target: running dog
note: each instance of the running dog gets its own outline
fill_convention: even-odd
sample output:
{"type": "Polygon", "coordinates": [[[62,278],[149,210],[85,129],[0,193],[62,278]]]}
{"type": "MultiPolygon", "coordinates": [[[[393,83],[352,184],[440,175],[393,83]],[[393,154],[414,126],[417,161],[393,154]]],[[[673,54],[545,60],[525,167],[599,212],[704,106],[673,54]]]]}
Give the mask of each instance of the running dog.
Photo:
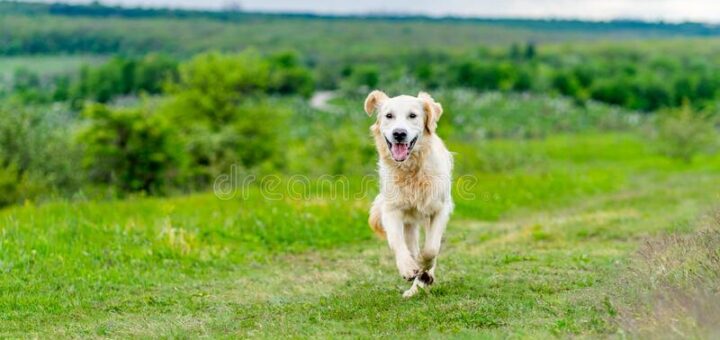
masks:
{"type": "Polygon", "coordinates": [[[375,233],[387,239],[389,246],[394,253],[397,267],[402,278],[413,282],[411,288],[404,292],[403,296],[409,298],[435,281],[436,259],[439,253],[443,234],[453,208],[451,193],[452,156],[436,133],[437,123],[443,112],[442,106],[426,93],[420,92],[417,97],[405,95],[390,98],[384,92],[376,90],[369,94],[363,106],[368,116],[377,113],[376,122],[371,127],[379,158],[380,193],[375,199],[370,210],[369,223],[375,233]],[[420,247],[419,232],[421,226],[425,231],[424,245],[420,247]]]}

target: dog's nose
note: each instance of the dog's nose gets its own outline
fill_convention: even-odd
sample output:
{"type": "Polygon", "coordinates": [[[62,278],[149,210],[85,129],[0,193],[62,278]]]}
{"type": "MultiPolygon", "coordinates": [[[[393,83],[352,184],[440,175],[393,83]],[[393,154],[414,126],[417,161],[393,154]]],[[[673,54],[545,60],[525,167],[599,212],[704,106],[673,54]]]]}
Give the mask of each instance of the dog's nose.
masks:
{"type": "Polygon", "coordinates": [[[393,136],[397,142],[402,142],[406,139],[407,135],[407,130],[403,129],[396,129],[394,130],[393,131],[393,136]]]}

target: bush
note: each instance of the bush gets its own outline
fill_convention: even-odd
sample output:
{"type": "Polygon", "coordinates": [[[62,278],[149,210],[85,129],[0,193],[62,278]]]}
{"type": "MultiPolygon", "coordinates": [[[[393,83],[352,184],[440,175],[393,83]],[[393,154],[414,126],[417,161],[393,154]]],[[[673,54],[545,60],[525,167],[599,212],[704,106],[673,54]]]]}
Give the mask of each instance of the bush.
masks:
{"type": "Polygon", "coordinates": [[[709,151],[717,146],[718,138],[717,132],[714,125],[713,117],[707,113],[693,111],[690,105],[686,104],[678,109],[670,110],[659,113],[656,122],[656,142],[661,152],[670,157],[690,163],[696,154],[705,151],[709,151]]]}
{"type": "Polygon", "coordinates": [[[83,114],[88,120],[87,124],[77,137],[77,141],[85,147],[83,166],[88,172],[90,180],[96,183],[108,184],[127,192],[141,191],[153,193],[162,192],[168,183],[175,180],[182,163],[182,150],[168,121],[161,116],[153,114],[146,108],[112,109],[100,104],[96,104],[87,107],[83,114]]]}
{"type": "Polygon", "coordinates": [[[183,130],[181,139],[186,151],[190,158],[189,176],[191,177],[193,186],[202,187],[212,182],[217,175],[229,173],[232,166],[238,166],[244,169],[251,169],[261,165],[267,161],[281,160],[283,156],[281,144],[281,131],[285,125],[284,122],[288,114],[282,107],[260,102],[252,102],[235,108],[232,119],[228,119],[227,123],[220,126],[216,126],[209,124],[198,124],[180,125],[183,130]]]}
{"type": "Polygon", "coordinates": [[[315,88],[315,83],[311,71],[301,65],[299,56],[293,52],[284,52],[273,55],[269,58],[271,73],[271,78],[269,86],[270,92],[283,95],[292,94],[299,94],[305,97],[311,96],[315,88]]]}
{"type": "Polygon", "coordinates": [[[470,87],[479,90],[493,90],[497,89],[508,90],[512,88],[516,77],[513,65],[506,62],[488,62],[466,61],[450,67],[450,74],[452,84],[466,87],[470,87]]]}
{"type": "Polygon", "coordinates": [[[322,133],[323,138],[309,138],[296,146],[298,150],[290,158],[292,165],[292,170],[302,173],[309,173],[317,175],[364,175],[373,171],[377,157],[374,145],[371,141],[365,128],[359,129],[357,125],[344,124],[333,128],[317,128],[318,133],[322,133]]]}
{"type": "MultiPolygon", "coordinates": [[[[115,57],[103,65],[94,68],[86,66],[81,69],[79,78],[71,87],[67,96],[74,102],[75,107],[79,107],[81,102],[88,99],[102,103],[108,102],[117,96],[122,95],[145,93],[155,94],[160,93],[165,83],[177,77],[177,62],[165,56],[154,54],[150,54],[141,59],[130,59],[119,57],[115,57]]],[[[56,89],[64,90],[64,80],[61,78],[56,81],[56,89]]]]}
{"type": "Polygon", "coordinates": [[[81,69],[79,82],[74,86],[72,97],[77,100],[89,99],[103,103],[108,102],[115,95],[129,93],[131,89],[134,75],[134,62],[120,57],[115,57],[105,64],[97,68],[93,68],[86,66],[81,69]]]}
{"type": "Polygon", "coordinates": [[[236,54],[205,53],[197,56],[187,63],[181,65],[179,82],[172,86],[170,91],[178,102],[176,115],[182,121],[186,120],[195,124],[209,124],[215,131],[235,118],[238,105],[250,98],[257,97],[266,91],[270,84],[270,65],[257,53],[253,51],[236,54]]]}
{"type": "Polygon", "coordinates": [[[377,87],[379,83],[380,79],[380,71],[378,67],[374,65],[361,65],[356,67],[352,68],[349,79],[350,79],[349,84],[346,84],[346,87],[348,87],[352,90],[362,87],[372,89],[377,87]]]}
{"type": "Polygon", "coordinates": [[[671,89],[660,80],[654,77],[650,77],[647,79],[637,79],[631,84],[634,88],[634,99],[629,106],[631,108],[646,111],[654,111],[666,107],[670,107],[673,99],[673,95],[671,89]]]}
{"type": "Polygon", "coordinates": [[[0,167],[0,207],[11,204],[18,203],[20,194],[19,191],[18,181],[21,177],[18,173],[16,166],[12,164],[0,167]]]}
{"type": "Polygon", "coordinates": [[[41,197],[46,199],[54,193],[50,186],[54,183],[49,183],[47,179],[37,176],[32,176],[30,172],[20,172],[15,164],[10,164],[6,166],[0,166],[0,207],[13,204],[21,203],[25,201],[32,200],[41,197]]]}
{"type": "Polygon", "coordinates": [[[623,106],[628,106],[631,101],[632,90],[628,84],[630,80],[625,77],[615,77],[617,78],[601,79],[595,83],[591,89],[591,98],[603,102],[623,106]]]}
{"type": "Polygon", "coordinates": [[[554,75],[552,82],[552,87],[562,94],[573,98],[581,102],[586,100],[588,96],[585,93],[579,79],[571,72],[560,72],[554,75]]]}
{"type": "Polygon", "coordinates": [[[43,85],[39,75],[25,68],[19,68],[15,70],[12,79],[13,86],[12,90],[19,99],[24,102],[46,102],[49,98],[43,89],[43,85]]]}
{"type": "Polygon", "coordinates": [[[256,167],[266,161],[271,161],[273,157],[282,158],[280,139],[285,120],[288,115],[282,106],[272,105],[263,97],[267,91],[307,91],[305,81],[288,75],[301,69],[293,55],[277,55],[272,63],[252,51],[230,55],[214,53],[201,55],[181,67],[180,81],[172,87],[173,98],[163,109],[182,132],[182,139],[190,156],[190,175],[195,185],[203,186],[211,182],[215,176],[229,171],[231,165],[238,165],[248,169],[256,167]]]}
{"type": "Polygon", "coordinates": [[[531,69],[528,67],[519,67],[517,70],[517,76],[513,85],[513,90],[522,92],[523,91],[527,91],[532,89],[533,85],[533,75],[531,69]]]}
{"type": "Polygon", "coordinates": [[[9,106],[0,106],[0,178],[1,193],[0,205],[24,199],[31,199],[39,195],[49,195],[57,191],[70,192],[76,190],[80,181],[78,167],[79,153],[71,146],[70,129],[73,121],[66,112],[60,109],[40,108],[32,109],[9,106]]]}
{"type": "Polygon", "coordinates": [[[168,82],[177,80],[178,72],[178,64],[175,60],[163,55],[157,54],[149,54],[137,62],[134,71],[132,92],[145,92],[151,94],[161,93],[163,86],[168,82]]]}

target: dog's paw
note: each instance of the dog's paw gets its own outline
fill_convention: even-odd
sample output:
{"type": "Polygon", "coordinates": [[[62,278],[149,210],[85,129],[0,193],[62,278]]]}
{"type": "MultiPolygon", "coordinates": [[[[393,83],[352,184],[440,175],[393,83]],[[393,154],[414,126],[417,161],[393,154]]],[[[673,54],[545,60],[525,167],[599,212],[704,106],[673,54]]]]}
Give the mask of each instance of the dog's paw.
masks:
{"type": "Polygon", "coordinates": [[[433,284],[434,280],[434,276],[430,273],[426,271],[425,271],[418,277],[419,281],[420,281],[426,285],[428,286],[433,284]]]}
{"type": "Polygon", "coordinates": [[[400,274],[404,280],[409,281],[414,281],[417,277],[420,272],[420,268],[418,268],[414,269],[400,270],[400,274]]]}
{"type": "Polygon", "coordinates": [[[420,268],[416,261],[412,257],[408,256],[407,258],[399,259],[397,261],[397,266],[400,274],[405,280],[409,281],[413,281],[417,277],[420,272],[420,268]]]}
{"type": "Polygon", "coordinates": [[[427,289],[429,286],[423,282],[421,278],[422,274],[419,276],[415,278],[411,287],[403,293],[403,297],[405,298],[409,298],[414,296],[419,293],[421,289],[427,289]]]}
{"type": "Polygon", "coordinates": [[[418,287],[415,285],[413,285],[410,289],[406,290],[403,294],[403,298],[410,298],[417,294],[419,291],[418,287]]]}

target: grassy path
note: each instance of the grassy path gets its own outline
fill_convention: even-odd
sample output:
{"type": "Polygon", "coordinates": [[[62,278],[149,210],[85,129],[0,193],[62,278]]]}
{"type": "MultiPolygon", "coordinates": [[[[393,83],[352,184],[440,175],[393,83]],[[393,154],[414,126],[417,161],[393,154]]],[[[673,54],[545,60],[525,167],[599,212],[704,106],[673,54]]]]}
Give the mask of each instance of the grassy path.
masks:
{"type": "Polygon", "coordinates": [[[563,208],[540,212],[517,212],[497,222],[453,219],[449,227],[440,264],[437,283],[430,294],[422,294],[410,300],[403,300],[400,293],[409,285],[397,277],[390,253],[382,241],[366,241],[330,249],[264,258],[230,270],[210,270],[204,275],[190,275],[140,289],[134,287],[96,306],[97,312],[62,315],[31,326],[14,324],[15,331],[2,335],[21,335],[20,329],[33,329],[29,334],[46,335],[51,332],[61,336],[235,336],[407,336],[429,337],[436,334],[463,336],[534,336],[611,333],[616,331],[611,319],[617,302],[612,299],[617,277],[624,269],[630,255],[644,237],[662,232],[691,230],[694,218],[717,201],[719,192],[707,189],[720,187],[720,176],[706,173],[686,173],[633,179],[629,186],[619,191],[577,201],[563,208]]]}

